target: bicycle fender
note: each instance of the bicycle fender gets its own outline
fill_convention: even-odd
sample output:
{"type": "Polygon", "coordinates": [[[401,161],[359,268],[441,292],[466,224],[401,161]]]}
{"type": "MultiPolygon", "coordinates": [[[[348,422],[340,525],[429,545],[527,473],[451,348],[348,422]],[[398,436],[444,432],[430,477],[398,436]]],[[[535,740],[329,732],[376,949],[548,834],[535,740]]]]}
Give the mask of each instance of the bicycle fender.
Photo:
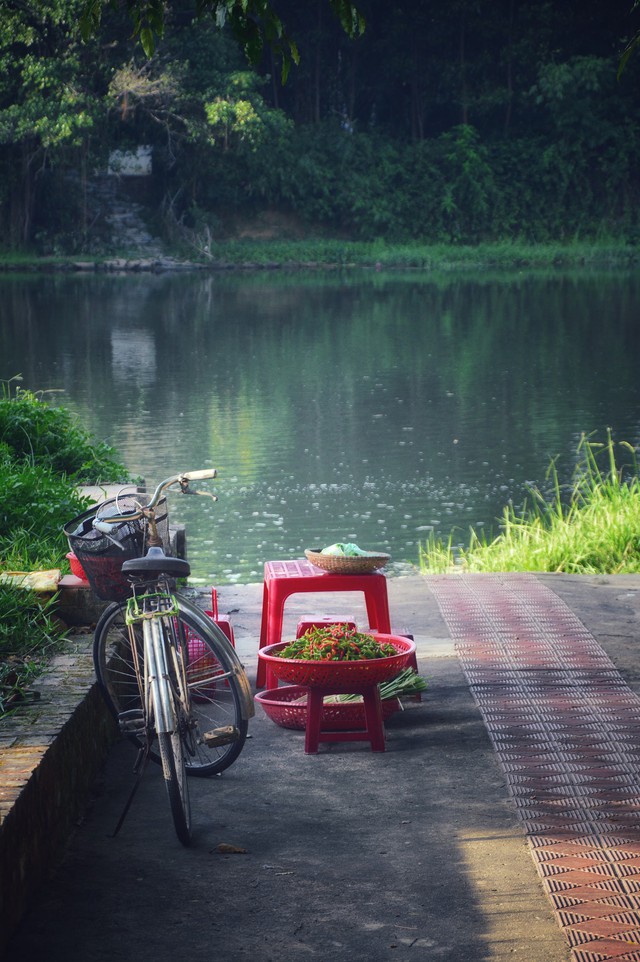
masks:
{"type": "Polygon", "coordinates": [[[247,675],[236,651],[225,634],[214,621],[206,616],[202,610],[177,592],[176,596],[180,610],[187,612],[194,621],[199,629],[206,633],[213,633],[223,648],[228,659],[230,669],[237,678],[242,697],[241,702],[241,712],[243,720],[248,720],[255,715],[255,705],[247,675]]]}

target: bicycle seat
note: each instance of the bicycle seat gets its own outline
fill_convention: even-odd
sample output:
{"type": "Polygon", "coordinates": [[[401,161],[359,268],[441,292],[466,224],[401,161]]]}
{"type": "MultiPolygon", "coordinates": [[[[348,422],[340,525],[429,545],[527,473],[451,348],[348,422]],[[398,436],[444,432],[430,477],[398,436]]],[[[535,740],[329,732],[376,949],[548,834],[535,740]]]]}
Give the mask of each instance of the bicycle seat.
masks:
{"type": "Polygon", "coordinates": [[[190,566],[188,562],[182,559],[166,556],[162,548],[158,547],[150,547],[145,557],[131,559],[124,562],[122,566],[122,574],[145,575],[158,575],[164,573],[176,578],[187,578],[190,573],[190,566]]]}

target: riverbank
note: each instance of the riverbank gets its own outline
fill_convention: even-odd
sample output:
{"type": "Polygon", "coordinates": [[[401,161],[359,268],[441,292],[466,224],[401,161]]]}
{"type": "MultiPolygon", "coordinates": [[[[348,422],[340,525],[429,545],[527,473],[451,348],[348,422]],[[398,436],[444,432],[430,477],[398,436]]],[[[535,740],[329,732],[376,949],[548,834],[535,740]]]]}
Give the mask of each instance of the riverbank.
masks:
{"type": "Polygon", "coordinates": [[[40,257],[30,254],[0,252],[0,272],[45,272],[52,271],[97,272],[157,272],[190,270],[315,269],[360,268],[378,270],[454,271],[499,269],[600,268],[604,269],[633,267],[640,263],[640,247],[623,240],[556,242],[533,244],[510,240],[476,245],[450,245],[392,244],[381,240],[362,242],[334,239],[279,240],[236,239],[212,244],[208,252],[179,251],[167,252],[161,256],[147,256],[143,248],[113,256],[67,255],[40,257]]]}

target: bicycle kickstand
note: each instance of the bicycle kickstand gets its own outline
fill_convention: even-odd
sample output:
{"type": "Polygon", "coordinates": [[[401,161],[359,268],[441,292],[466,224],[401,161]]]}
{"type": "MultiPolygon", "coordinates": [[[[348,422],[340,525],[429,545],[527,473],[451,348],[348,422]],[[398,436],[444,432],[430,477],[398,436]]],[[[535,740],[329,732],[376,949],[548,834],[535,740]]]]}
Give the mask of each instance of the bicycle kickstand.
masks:
{"type": "Polygon", "coordinates": [[[136,778],[122,812],[113,833],[107,837],[115,838],[123,824],[139,787],[142,777],[150,756],[150,745],[146,744],[139,749],[135,765],[133,770],[136,776],[136,778]]]}

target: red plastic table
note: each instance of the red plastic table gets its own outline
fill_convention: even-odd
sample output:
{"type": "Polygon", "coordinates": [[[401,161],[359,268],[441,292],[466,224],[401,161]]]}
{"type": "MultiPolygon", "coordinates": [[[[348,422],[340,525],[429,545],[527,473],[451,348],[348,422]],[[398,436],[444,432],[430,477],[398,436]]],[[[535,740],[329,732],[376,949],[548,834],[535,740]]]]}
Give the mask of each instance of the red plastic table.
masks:
{"type": "MultiPolygon", "coordinates": [[[[266,561],[264,569],[263,601],[259,649],[281,641],[285,601],[293,594],[302,593],[358,591],[364,594],[368,621],[370,630],[391,633],[386,577],[380,573],[356,574],[337,574],[321,570],[306,560],[266,561]]],[[[266,679],[266,664],[259,658],[257,674],[257,687],[263,687],[266,679]]]]}

